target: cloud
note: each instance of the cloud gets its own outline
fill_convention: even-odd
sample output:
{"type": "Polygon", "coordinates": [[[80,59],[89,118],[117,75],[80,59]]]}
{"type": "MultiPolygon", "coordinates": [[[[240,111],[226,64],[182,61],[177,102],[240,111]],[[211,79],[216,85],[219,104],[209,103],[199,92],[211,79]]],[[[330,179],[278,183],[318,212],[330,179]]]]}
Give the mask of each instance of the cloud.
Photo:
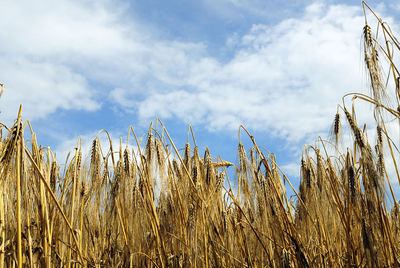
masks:
{"type": "Polygon", "coordinates": [[[360,42],[363,19],[360,8],[342,5],[332,6],[325,6],[321,4],[315,4],[308,7],[300,19],[287,19],[274,26],[254,25],[246,35],[242,36],[232,59],[225,63],[210,57],[204,57],[194,61],[186,61],[185,72],[180,76],[182,84],[173,84],[175,88],[167,91],[157,90],[146,95],[143,100],[138,102],[139,117],[144,120],[157,116],[163,118],[178,118],[186,122],[202,124],[211,130],[219,131],[223,129],[236,130],[241,123],[254,130],[266,131],[274,136],[278,136],[294,142],[328,129],[338,102],[344,94],[350,91],[362,91],[362,75],[360,42]]]}
{"type": "MultiPolygon", "coordinates": [[[[0,54],[4,56],[1,65],[2,82],[8,87],[0,102],[3,118],[10,119],[15,117],[18,104],[22,102],[30,119],[43,118],[59,109],[77,109],[94,111],[104,105],[112,104],[127,112],[135,112],[142,123],[156,118],[171,119],[202,126],[212,131],[236,131],[240,123],[252,130],[258,130],[294,143],[327,131],[338,103],[343,95],[350,91],[361,91],[363,87],[362,60],[360,49],[362,27],[364,22],[360,7],[344,5],[326,5],[319,3],[311,4],[295,18],[288,18],[275,25],[254,24],[245,35],[232,33],[232,38],[227,39],[227,49],[231,51],[231,58],[222,60],[210,54],[205,43],[170,40],[165,40],[155,27],[142,24],[128,15],[127,6],[121,2],[113,3],[107,1],[89,2],[60,0],[56,3],[51,1],[32,2],[1,1],[0,8],[7,11],[0,22],[0,54]]],[[[244,2],[235,0],[230,4],[240,7],[244,2]]]]}
{"type": "Polygon", "coordinates": [[[86,80],[83,76],[62,65],[49,62],[37,62],[24,58],[17,58],[11,59],[6,57],[2,65],[2,77],[6,79],[5,84],[6,89],[0,101],[1,115],[6,122],[16,117],[19,105],[23,104],[23,112],[25,116],[31,120],[44,117],[50,113],[54,112],[58,109],[82,109],[91,111],[96,109],[100,106],[90,97],[91,93],[86,80]]]}
{"type": "Polygon", "coordinates": [[[62,1],[41,1],[37,2],[23,1],[19,2],[9,1],[1,1],[0,9],[4,11],[0,23],[0,54],[2,58],[0,65],[1,71],[1,81],[6,85],[6,90],[0,102],[0,107],[3,112],[1,116],[2,121],[9,122],[16,116],[16,111],[21,103],[25,106],[24,113],[31,120],[44,117],[58,109],[75,109],[92,111],[98,109],[100,105],[94,96],[94,92],[88,81],[88,77],[76,66],[83,55],[96,57],[105,56],[105,52],[119,49],[119,37],[112,28],[112,16],[102,8],[87,3],[80,5],[76,2],[62,1]]]}
{"type": "Polygon", "coordinates": [[[13,1],[2,1],[0,8],[6,11],[3,15],[2,26],[0,30],[0,36],[2,43],[2,50],[10,54],[12,53],[47,57],[59,53],[66,55],[104,56],[107,52],[112,53],[116,50],[122,50],[125,43],[123,33],[125,29],[118,18],[122,11],[115,8],[110,8],[105,1],[99,1],[97,4],[86,1],[60,1],[56,2],[47,0],[43,0],[35,3],[28,1],[21,1],[17,3],[13,1]]]}
{"type": "MultiPolygon", "coordinates": [[[[12,120],[19,104],[23,103],[30,119],[43,118],[59,109],[74,109],[92,111],[99,109],[109,95],[107,91],[114,88],[110,94],[116,98],[110,99],[120,102],[125,100],[118,98],[119,88],[129,88],[129,97],[136,97],[146,93],[169,88],[163,85],[182,85],[185,76],[186,65],[191,65],[204,50],[203,44],[163,40],[158,38],[157,30],[151,26],[145,26],[127,14],[127,5],[122,2],[96,1],[45,1],[34,2],[28,1],[1,1],[0,9],[4,10],[0,24],[1,82],[5,84],[7,89],[0,104],[4,113],[0,115],[3,122],[12,120]]],[[[132,101],[125,101],[125,106],[130,105],[132,101]]]]}
{"type": "Polygon", "coordinates": [[[292,178],[296,178],[300,177],[300,165],[296,162],[292,162],[294,163],[290,163],[282,165],[280,167],[282,171],[287,177],[292,178]]]}

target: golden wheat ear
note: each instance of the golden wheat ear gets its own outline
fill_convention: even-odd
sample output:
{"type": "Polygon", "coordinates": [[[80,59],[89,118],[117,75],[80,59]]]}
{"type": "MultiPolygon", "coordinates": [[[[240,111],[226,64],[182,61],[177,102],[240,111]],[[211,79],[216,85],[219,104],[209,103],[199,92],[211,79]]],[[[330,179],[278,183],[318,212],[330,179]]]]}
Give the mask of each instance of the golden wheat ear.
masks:
{"type": "Polygon", "coordinates": [[[329,134],[329,141],[331,141],[335,144],[336,148],[336,150],[340,150],[339,146],[342,145],[342,127],[341,116],[339,110],[339,108],[337,112],[335,115],[334,120],[331,126],[329,134]]]}
{"type": "Polygon", "coordinates": [[[93,140],[92,145],[91,152],[90,169],[90,173],[92,180],[97,181],[99,181],[98,180],[100,176],[101,164],[100,147],[100,143],[98,138],[97,137],[93,140]]]}
{"type": "MultiPolygon", "coordinates": [[[[377,103],[380,104],[386,105],[390,102],[387,94],[386,87],[384,82],[382,70],[381,66],[379,62],[379,56],[378,52],[377,47],[379,48],[375,39],[372,34],[370,26],[366,23],[363,29],[364,49],[364,60],[368,74],[371,91],[372,95],[377,103]]],[[[376,108],[377,110],[381,107],[376,104],[376,108]]]]}
{"type": "Polygon", "coordinates": [[[349,124],[356,141],[357,144],[360,149],[366,148],[367,144],[364,135],[361,130],[354,118],[346,108],[344,108],[344,111],[349,124]]]}
{"type": "Polygon", "coordinates": [[[4,92],[5,89],[4,84],[3,85],[0,81],[0,88],[1,86],[0,93],[0,98],[4,92]]]}

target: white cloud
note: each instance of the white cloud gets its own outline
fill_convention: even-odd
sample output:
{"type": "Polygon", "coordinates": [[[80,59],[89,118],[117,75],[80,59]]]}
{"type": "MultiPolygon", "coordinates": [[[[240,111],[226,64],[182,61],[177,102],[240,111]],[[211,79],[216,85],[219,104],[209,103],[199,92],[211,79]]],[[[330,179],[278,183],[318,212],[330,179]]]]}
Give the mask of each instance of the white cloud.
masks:
{"type": "MultiPolygon", "coordinates": [[[[364,20],[359,6],[312,4],[296,18],[285,19],[276,25],[254,25],[244,37],[233,33],[233,37],[227,40],[227,45],[233,52],[232,58],[226,62],[210,56],[204,44],[162,39],[156,29],[145,26],[127,15],[121,2],[114,3],[101,1],[95,3],[63,0],[55,2],[50,1],[30,2],[1,1],[0,10],[7,10],[0,21],[0,54],[5,55],[1,64],[1,80],[8,88],[0,102],[3,118],[9,119],[14,118],[19,104],[23,102],[28,119],[42,118],[58,109],[73,109],[94,110],[99,108],[104,97],[128,111],[136,110],[142,123],[156,118],[175,118],[191,124],[201,124],[212,130],[236,130],[241,123],[253,130],[259,130],[294,142],[326,132],[342,96],[349,91],[361,91],[363,86],[362,79],[361,33],[364,20]],[[94,88],[93,80],[112,89],[94,88]]],[[[231,1],[233,5],[240,6],[244,1],[231,1]]]]}
{"type": "Polygon", "coordinates": [[[0,23],[1,82],[5,84],[7,89],[0,104],[0,109],[4,111],[0,119],[7,122],[13,119],[20,103],[24,104],[27,117],[31,119],[42,118],[58,109],[74,109],[93,110],[98,109],[103,100],[96,96],[108,97],[107,89],[97,88],[97,83],[116,89],[111,94],[115,101],[124,101],[123,108],[133,103],[117,97],[123,93],[117,88],[129,88],[130,98],[162,89],[166,85],[182,85],[185,79],[187,66],[197,59],[204,51],[204,45],[184,42],[158,40],[156,29],[140,23],[126,13],[127,5],[121,2],[97,1],[51,1],[45,0],[35,2],[27,1],[1,1],[0,6],[3,14],[0,23]]]}
{"type": "Polygon", "coordinates": [[[232,59],[226,63],[222,63],[215,59],[206,57],[185,66],[188,75],[182,77],[186,83],[176,89],[167,92],[159,91],[146,95],[145,100],[138,103],[139,107],[139,116],[143,120],[158,116],[164,118],[176,117],[190,123],[201,123],[213,130],[229,129],[236,130],[241,123],[252,129],[265,131],[291,141],[297,141],[308,136],[328,129],[338,102],[346,92],[362,90],[362,82],[360,42],[363,19],[360,8],[347,6],[322,6],[318,4],[309,7],[300,19],[287,19],[274,26],[254,25],[247,35],[242,37],[238,49],[232,59]]]}
{"type": "Polygon", "coordinates": [[[127,97],[128,92],[127,90],[120,88],[116,88],[112,90],[109,95],[110,95],[111,100],[119,104],[124,108],[129,110],[129,109],[135,105],[135,103],[132,99],[131,101],[128,96],[127,97]]]}
{"type": "Polygon", "coordinates": [[[58,53],[69,56],[73,54],[84,55],[104,56],[108,52],[113,54],[115,50],[122,50],[126,44],[123,39],[124,28],[118,19],[121,14],[117,9],[108,7],[105,1],[101,1],[92,3],[85,1],[56,1],[43,0],[33,3],[30,1],[1,1],[0,8],[3,12],[2,26],[0,30],[0,36],[2,44],[2,50],[19,55],[21,53],[30,55],[46,57],[58,53]]]}
{"type": "Polygon", "coordinates": [[[104,56],[104,52],[119,49],[120,38],[112,28],[112,17],[104,9],[83,3],[79,6],[76,2],[62,1],[41,1],[37,2],[25,1],[1,1],[0,6],[3,15],[0,24],[0,54],[2,58],[0,65],[1,75],[0,79],[6,85],[6,90],[0,102],[0,107],[2,111],[1,120],[9,123],[16,115],[16,111],[21,102],[24,106],[24,117],[31,119],[42,118],[59,109],[71,109],[94,110],[100,106],[93,96],[93,91],[90,87],[86,76],[72,65],[74,59],[78,60],[83,55],[104,56]]]}
{"type": "Polygon", "coordinates": [[[25,118],[33,119],[42,118],[51,113],[55,112],[57,108],[68,109],[74,108],[77,109],[94,110],[98,108],[98,104],[90,97],[91,93],[86,80],[82,75],[75,73],[70,69],[62,65],[49,62],[36,62],[26,58],[12,59],[6,57],[2,64],[2,69],[1,73],[2,77],[6,79],[5,84],[6,89],[0,100],[1,117],[7,122],[16,117],[19,105],[23,103],[23,114],[25,118]]]}
{"type": "Polygon", "coordinates": [[[296,162],[292,162],[294,163],[290,163],[282,165],[280,167],[282,171],[288,178],[292,180],[294,178],[299,178],[300,176],[300,165],[296,162]]]}

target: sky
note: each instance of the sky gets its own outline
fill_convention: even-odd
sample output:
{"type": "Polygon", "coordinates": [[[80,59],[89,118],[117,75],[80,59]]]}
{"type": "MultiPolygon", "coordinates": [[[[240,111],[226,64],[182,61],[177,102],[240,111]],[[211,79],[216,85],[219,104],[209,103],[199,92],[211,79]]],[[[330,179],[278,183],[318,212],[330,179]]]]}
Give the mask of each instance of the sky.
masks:
{"type": "MultiPolygon", "coordinates": [[[[78,1],[57,0],[23,1],[0,0],[1,19],[0,24],[0,81],[7,88],[0,99],[0,121],[12,126],[20,104],[23,104],[23,119],[31,122],[40,144],[51,147],[57,153],[59,162],[75,145],[79,135],[87,147],[101,129],[107,129],[115,140],[127,135],[129,126],[133,126],[139,136],[145,135],[151,122],[159,118],[164,122],[176,145],[181,149],[186,144],[189,123],[193,127],[197,143],[201,148],[209,147],[212,155],[233,162],[237,162],[238,128],[243,124],[255,138],[258,144],[276,154],[278,163],[289,177],[298,182],[300,160],[304,144],[314,144],[318,137],[328,137],[338,103],[347,92],[368,92],[362,50],[362,30],[364,19],[360,1],[201,0],[195,1],[172,0],[124,1],[120,0],[78,1]]],[[[368,1],[369,5],[396,30],[398,23],[392,19],[399,15],[400,5],[395,1],[368,1]]],[[[249,140],[242,135],[243,144],[250,145],[249,140]]]]}

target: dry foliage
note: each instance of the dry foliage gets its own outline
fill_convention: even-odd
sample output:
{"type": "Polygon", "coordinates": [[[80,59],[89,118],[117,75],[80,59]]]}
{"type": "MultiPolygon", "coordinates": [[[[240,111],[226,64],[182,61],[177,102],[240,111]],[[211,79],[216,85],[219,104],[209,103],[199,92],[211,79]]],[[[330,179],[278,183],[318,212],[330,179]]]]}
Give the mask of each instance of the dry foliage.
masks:
{"type": "Polygon", "coordinates": [[[371,147],[364,131],[358,126],[354,111],[350,112],[345,106],[339,106],[333,129],[336,145],[341,133],[342,114],[353,134],[353,144],[335,157],[329,156],[322,141],[320,147],[307,146],[301,160],[301,180],[296,200],[287,199],[286,187],[290,182],[276,164],[274,155],[263,151],[244,127],[241,132],[248,135],[254,145],[248,152],[239,141],[237,166],[233,166],[237,180],[232,188],[226,170],[231,163],[221,160],[215,162],[207,148],[202,158],[193,136],[193,144],[187,143],[182,153],[177,150],[162,122],[158,121],[159,127],[150,128],[143,148],[131,127],[130,132],[135,139],[137,147],[133,150],[120,144],[117,150],[111,141],[103,146],[97,136],[93,141],[90,160],[85,166],[79,141],[62,170],[50,149],[39,147],[30,125],[21,121],[21,109],[15,124],[11,129],[1,124],[2,135],[0,142],[0,267],[13,267],[17,264],[26,267],[264,267],[398,267],[400,251],[400,221],[399,208],[392,190],[385,163],[392,161],[397,171],[393,143],[388,136],[382,114],[387,113],[400,120],[400,112],[385,105],[386,87],[377,54],[389,61],[390,75],[393,79],[396,94],[400,97],[398,71],[392,60],[394,51],[399,50],[399,44],[386,24],[377,18],[385,43],[382,47],[373,36],[367,23],[364,29],[365,60],[371,84],[372,96],[353,94],[353,98],[375,104],[375,116],[378,122],[376,147],[371,147]],[[390,188],[394,205],[389,213],[385,201],[385,186],[390,188]],[[383,148],[389,148],[391,159],[384,160],[383,148]],[[24,140],[28,132],[30,141],[24,140]]]}

